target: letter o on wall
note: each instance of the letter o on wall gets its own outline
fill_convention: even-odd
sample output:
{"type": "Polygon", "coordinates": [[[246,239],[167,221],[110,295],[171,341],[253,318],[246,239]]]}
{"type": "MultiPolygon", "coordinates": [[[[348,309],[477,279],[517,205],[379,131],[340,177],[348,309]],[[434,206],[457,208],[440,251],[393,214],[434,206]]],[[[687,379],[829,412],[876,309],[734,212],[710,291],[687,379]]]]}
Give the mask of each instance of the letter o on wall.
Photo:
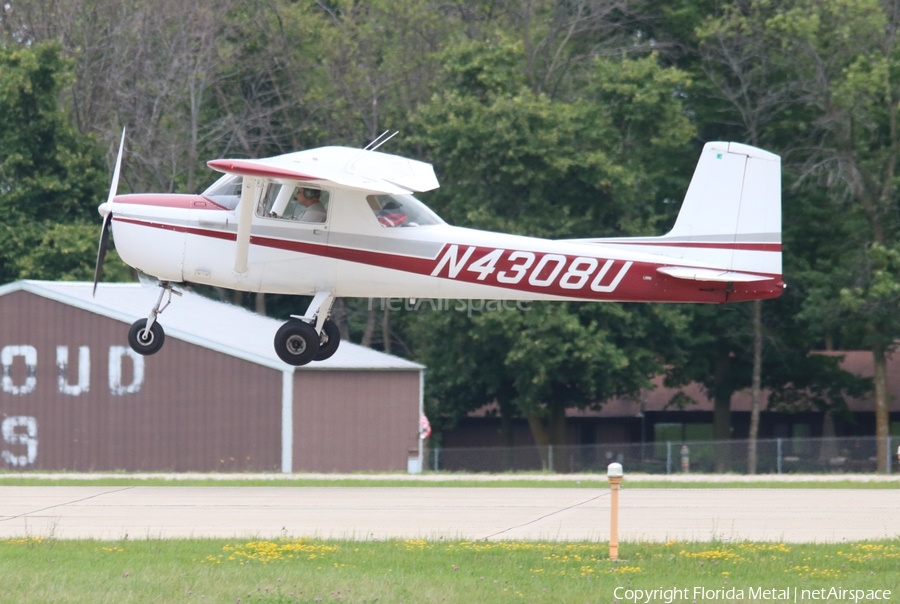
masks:
{"type": "Polygon", "coordinates": [[[14,395],[25,395],[35,391],[36,384],[37,353],[35,347],[27,345],[11,345],[3,347],[0,353],[0,363],[2,363],[2,391],[14,395]],[[26,369],[26,377],[23,384],[18,385],[13,382],[12,369],[15,357],[23,357],[26,369]]]}

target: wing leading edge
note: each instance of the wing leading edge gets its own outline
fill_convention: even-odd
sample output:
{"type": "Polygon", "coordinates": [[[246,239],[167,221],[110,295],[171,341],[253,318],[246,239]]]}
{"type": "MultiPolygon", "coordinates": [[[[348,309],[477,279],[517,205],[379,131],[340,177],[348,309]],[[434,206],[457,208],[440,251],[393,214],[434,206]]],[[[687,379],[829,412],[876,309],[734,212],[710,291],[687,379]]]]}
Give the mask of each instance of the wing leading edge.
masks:
{"type": "Polygon", "coordinates": [[[323,147],[259,160],[219,159],[208,162],[208,166],[216,171],[251,177],[301,181],[328,181],[340,186],[380,193],[393,193],[397,194],[428,191],[440,187],[431,164],[394,155],[345,147],[323,147]]]}

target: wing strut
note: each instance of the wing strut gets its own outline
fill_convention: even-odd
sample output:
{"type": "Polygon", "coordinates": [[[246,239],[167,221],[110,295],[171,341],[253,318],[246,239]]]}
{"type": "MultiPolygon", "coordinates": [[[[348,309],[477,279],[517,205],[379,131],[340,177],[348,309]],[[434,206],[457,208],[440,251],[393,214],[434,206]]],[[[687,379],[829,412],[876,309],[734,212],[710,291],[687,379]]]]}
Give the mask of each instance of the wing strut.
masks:
{"type": "Polygon", "coordinates": [[[236,249],[234,269],[235,273],[242,274],[247,272],[252,217],[254,209],[258,204],[264,189],[265,180],[261,179],[244,177],[240,204],[238,208],[238,228],[236,242],[236,249]]]}

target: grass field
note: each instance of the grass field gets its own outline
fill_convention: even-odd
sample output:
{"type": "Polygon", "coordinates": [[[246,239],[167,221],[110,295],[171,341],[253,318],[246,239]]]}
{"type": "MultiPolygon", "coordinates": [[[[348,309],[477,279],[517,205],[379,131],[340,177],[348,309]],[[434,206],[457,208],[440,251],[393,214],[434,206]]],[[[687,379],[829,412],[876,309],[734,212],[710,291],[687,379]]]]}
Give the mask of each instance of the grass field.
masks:
{"type": "MultiPolygon", "coordinates": [[[[394,540],[381,542],[327,541],[288,538],[272,541],[179,540],[74,541],[32,538],[0,540],[0,602],[132,603],[161,602],[304,603],[323,602],[448,603],[532,602],[536,603],[659,602],[750,601],[771,588],[770,596],[787,595],[789,600],[811,600],[814,593],[825,596],[830,589],[861,590],[863,602],[892,589],[888,601],[900,599],[900,540],[827,545],[762,543],[621,543],[619,562],[609,561],[607,543],[479,542],[394,540]]],[[[855,601],[851,592],[830,601],[855,601]]]]}

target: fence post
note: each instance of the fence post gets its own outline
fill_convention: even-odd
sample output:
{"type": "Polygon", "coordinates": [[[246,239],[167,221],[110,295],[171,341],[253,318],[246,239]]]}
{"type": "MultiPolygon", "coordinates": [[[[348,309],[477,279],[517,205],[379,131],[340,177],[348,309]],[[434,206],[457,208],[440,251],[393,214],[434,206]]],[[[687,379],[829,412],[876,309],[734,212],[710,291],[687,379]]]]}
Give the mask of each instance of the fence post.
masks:
{"type": "Polygon", "coordinates": [[[777,474],[782,474],[782,438],[779,437],[777,440],[777,474]]]}
{"type": "Polygon", "coordinates": [[[667,449],[666,472],[667,475],[671,474],[672,447],[671,441],[667,441],[667,449]]]}
{"type": "Polygon", "coordinates": [[[440,447],[438,446],[433,448],[433,471],[438,472],[439,470],[439,461],[440,447]]]}
{"type": "Polygon", "coordinates": [[[553,473],[554,470],[553,447],[553,445],[549,443],[548,448],[548,470],[553,473]]]}

